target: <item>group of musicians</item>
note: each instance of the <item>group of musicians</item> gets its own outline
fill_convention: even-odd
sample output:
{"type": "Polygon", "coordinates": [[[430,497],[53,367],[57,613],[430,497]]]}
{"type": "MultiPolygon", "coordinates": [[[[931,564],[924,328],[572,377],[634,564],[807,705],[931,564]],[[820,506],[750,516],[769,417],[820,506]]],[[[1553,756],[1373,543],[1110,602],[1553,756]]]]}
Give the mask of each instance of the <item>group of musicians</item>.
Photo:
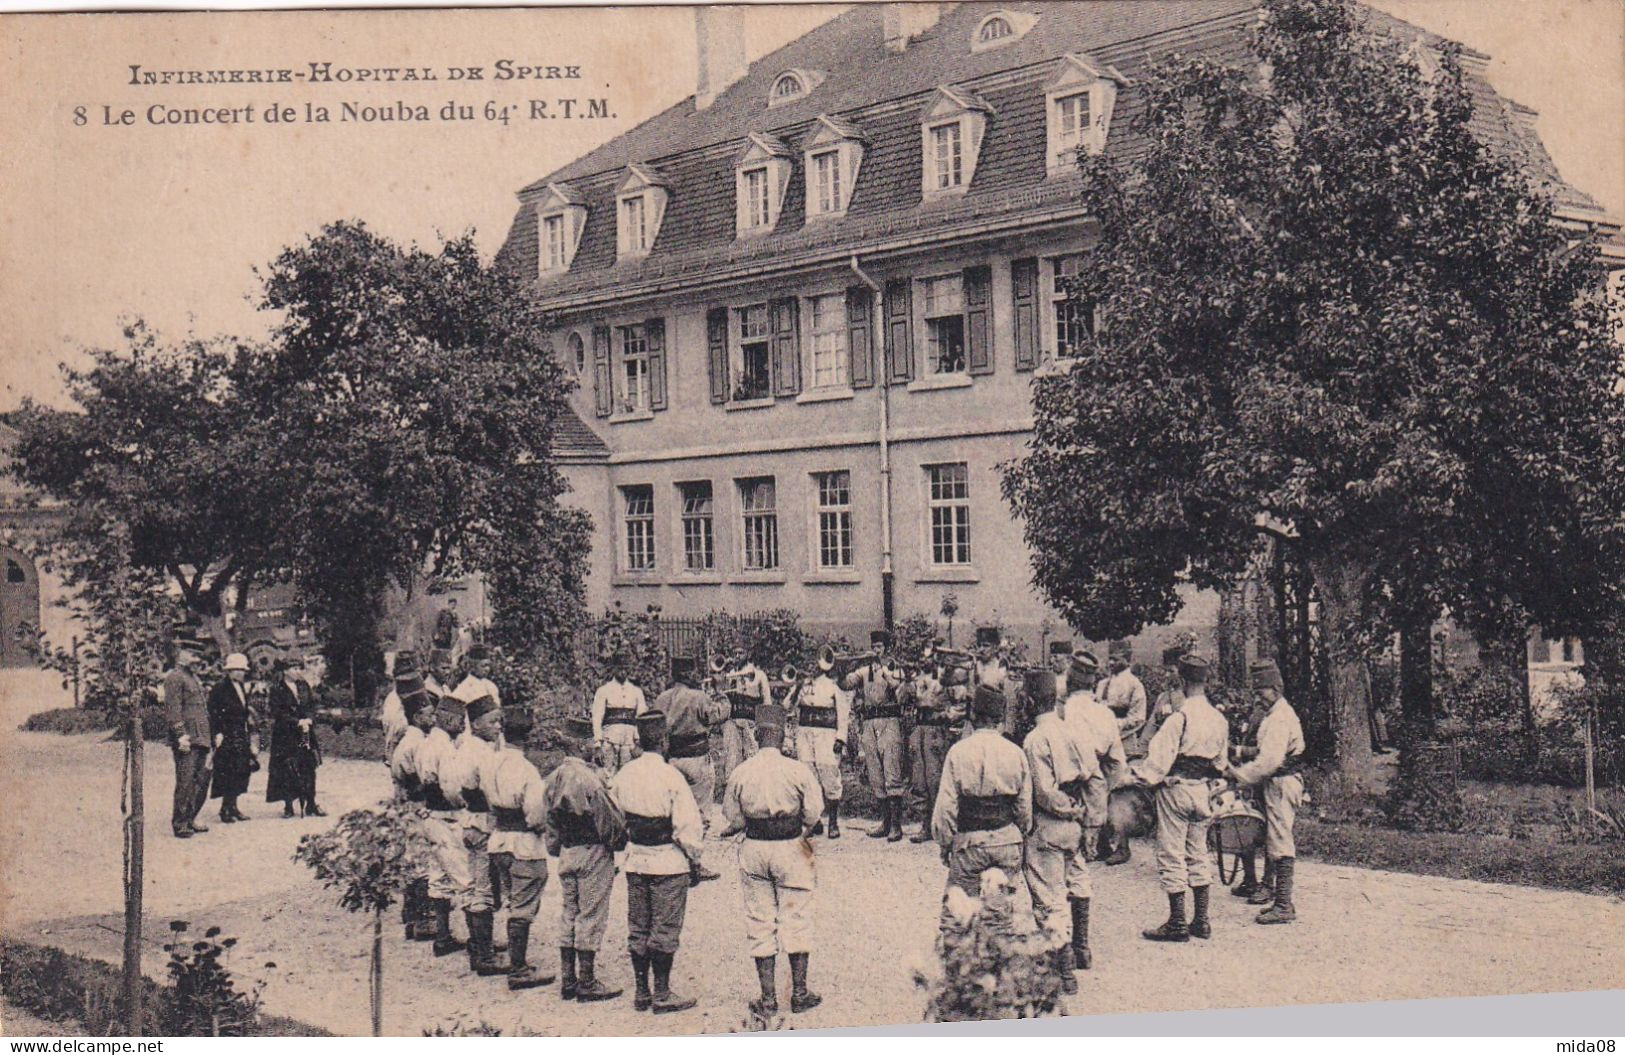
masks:
{"type": "Polygon", "coordinates": [[[809,984],[814,835],[840,838],[841,762],[855,736],[882,818],[870,836],[900,842],[911,795],[924,820],[912,842],[937,841],[952,889],[979,896],[984,874],[997,867],[1017,886],[1024,919],[1054,938],[1054,963],[1068,992],[1077,990],[1073,971],[1091,968],[1089,863],[1108,852],[1126,860],[1127,839],[1109,839],[1113,789],[1155,797],[1157,869],[1169,902],[1169,919],[1143,936],[1156,942],[1209,938],[1211,796],[1230,782],[1259,787],[1268,838],[1264,881],[1250,867],[1239,893],[1266,907],[1258,923],[1294,919],[1292,821],[1301,800],[1302,732],[1272,662],[1254,665],[1250,743],[1232,750],[1229,723],[1205,698],[1207,663],[1194,653],[1177,657],[1178,685],[1148,707],[1144,687],[1115,648],[1105,672],[1087,650],[1052,648],[1050,668],[1021,672],[1020,693],[995,639],[979,639],[975,655],[938,649],[904,667],[881,630],[866,653],[846,656],[826,648],[815,673],[772,680],[743,653],[705,678],[690,664],[651,705],[629,675],[626,655],[612,652],[588,716],[570,719],[565,730],[569,757],[545,778],[523,752],[532,721],[524,707],[504,708],[480,650],[470,651],[468,674],[450,691],[442,674],[433,690],[413,663],[397,664],[388,759],[399,799],[420,805],[434,854],[426,875],[409,890],[403,913],[409,938],[432,942],[436,956],[466,950],[473,974],[505,976],[512,990],[559,984],[566,1000],[595,1001],[621,996],[596,971],[619,853],[627,879],[628,945],[637,1009],[669,1014],[695,1005],[670,985],[690,888],[718,876],[701,861],[720,783],[721,836],[737,837],[746,938],[762,992],[750,1005],[760,1015],[778,1011],[778,954],[789,960],[791,1012],[804,1012],[822,1002],[809,984]],[[552,856],[557,858],[561,896],[558,975],[532,960],[528,942],[552,856]],[[714,770],[709,756],[712,732],[720,732],[722,751],[714,770]],[[505,947],[495,931],[494,915],[506,910],[505,947]]]}

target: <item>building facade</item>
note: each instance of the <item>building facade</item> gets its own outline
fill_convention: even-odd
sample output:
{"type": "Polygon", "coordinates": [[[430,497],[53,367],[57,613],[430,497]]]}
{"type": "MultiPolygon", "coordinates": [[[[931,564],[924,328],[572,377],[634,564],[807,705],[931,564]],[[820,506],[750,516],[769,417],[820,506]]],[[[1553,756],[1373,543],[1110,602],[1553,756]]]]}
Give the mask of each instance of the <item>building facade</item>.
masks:
{"type": "MultiPolygon", "coordinates": [[[[1157,57],[1181,51],[1241,62],[1257,10],[1248,0],[1121,0],[1107,4],[862,4],[754,64],[745,64],[742,28],[727,8],[696,9],[701,74],[694,96],[527,188],[499,260],[528,278],[558,321],[554,348],[578,374],[577,415],[559,449],[575,498],[596,523],[589,603],[659,604],[667,614],[794,608],[812,630],[852,634],[917,612],[937,619],[949,594],[957,600],[959,628],[997,624],[1035,649],[1072,633],[1034,591],[1022,530],[1002,496],[1000,465],[1022,455],[1031,430],[1033,377],[1071,367],[1071,354],[1095,315],[1064,292],[1092,233],[1076,167],[1079,152],[1135,155],[1136,80],[1157,57]]],[[[1580,214],[1596,206],[1558,180],[1524,110],[1500,100],[1482,79],[1483,56],[1469,56],[1486,136],[1518,148],[1580,214]]],[[[1212,631],[1218,601],[1192,590],[1175,625],[1150,631],[1134,643],[1141,659],[1184,630],[1212,631]]]]}

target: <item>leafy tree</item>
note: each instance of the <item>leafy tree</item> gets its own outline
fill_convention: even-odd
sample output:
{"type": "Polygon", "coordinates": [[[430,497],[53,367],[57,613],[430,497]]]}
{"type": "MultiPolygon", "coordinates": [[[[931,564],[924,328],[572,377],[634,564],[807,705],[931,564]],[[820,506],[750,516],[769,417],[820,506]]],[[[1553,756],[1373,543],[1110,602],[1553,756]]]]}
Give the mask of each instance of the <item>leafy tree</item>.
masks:
{"type": "Polygon", "coordinates": [[[1035,428],[1029,455],[1006,467],[1005,494],[1025,523],[1037,585],[1090,638],[1120,637],[1175,615],[1181,581],[1220,590],[1242,571],[1261,530],[1283,536],[1312,574],[1331,668],[1332,753],[1339,777],[1361,784],[1370,774],[1365,656],[1389,623],[1396,600],[1446,605],[1483,623],[1527,616],[1551,627],[1584,627],[1618,605],[1625,551],[1625,420],[1620,359],[1601,292],[1594,233],[1558,223],[1550,197],[1518,165],[1483,144],[1455,46],[1439,45],[1424,74],[1407,31],[1340,0],[1267,0],[1250,44],[1258,64],[1243,70],[1196,57],[1163,59],[1142,83],[1144,152],[1131,177],[1111,158],[1083,158],[1084,198],[1095,206],[1099,236],[1071,294],[1096,306],[1104,323],[1070,372],[1035,381],[1035,428]]]}

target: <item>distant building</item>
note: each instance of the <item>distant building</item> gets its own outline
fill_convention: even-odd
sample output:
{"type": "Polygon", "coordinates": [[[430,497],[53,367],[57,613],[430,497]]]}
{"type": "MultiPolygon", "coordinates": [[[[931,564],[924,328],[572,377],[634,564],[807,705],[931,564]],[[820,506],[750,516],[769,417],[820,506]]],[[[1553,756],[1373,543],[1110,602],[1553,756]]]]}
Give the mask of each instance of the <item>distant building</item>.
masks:
{"type": "MultiPolygon", "coordinates": [[[[1002,496],[999,465],[1022,454],[1033,422],[1028,389],[1034,376],[1063,369],[1094,314],[1060,289],[1092,235],[1074,158],[1079,150],[1133,157],[1142,147],[1129,125],[1144,103],[1136,82],[1155,58],[1176,51],[1241,61],[1257,6],[1245,0],[1120,0],[1110,3],[862,4],[748,66],[737,11],[696,9],[700,61],[697,94],[518,192],[521,204],[498,259],[534,281],[538,299],[559,318],[555,347],[582,380],[575,408],[592,427],[571,425],[565,471],[596,524],[589,602],[660,603],[668,615],[791,607],[814,629],[853,633],[916,612],[935,617],[946,594],[958,595],[960,627],[998,623],[1036,649],[1042,636],[1072,636],[1033,590],[1023,534],[1002,496]]],[[[1533,129],[1531,112],[1498,97],[1483,78],[1487,56],[1466,53],[1482,136],[1519,156],[1554,189],[1571,221],[1599,222],[1597,204],[1561,181],[1533,129]]],[[[1183,629],[1210,630],[1217,616],[1216,599],[1191,591],[1175,625],[1148,632],[1135,643],[1143,660],[1183,629]]],[[[1411,38],[1432,39],[1388,19],[1411,38]]]]}
{"type": "Polygon", "coordinates": [[[62,525],[66,515],[60,504],[33,494],[9,474],[20,434],[8,424],[0,421],[0,569],[0,668],[36,666],[35,661],[22,645],[17,631],[25,626],[41,627],[51,645],[70,649],[79,630],[73,617],[58,603],[66,596],[60,578],[41,566],[42,543],[62,525]]]}

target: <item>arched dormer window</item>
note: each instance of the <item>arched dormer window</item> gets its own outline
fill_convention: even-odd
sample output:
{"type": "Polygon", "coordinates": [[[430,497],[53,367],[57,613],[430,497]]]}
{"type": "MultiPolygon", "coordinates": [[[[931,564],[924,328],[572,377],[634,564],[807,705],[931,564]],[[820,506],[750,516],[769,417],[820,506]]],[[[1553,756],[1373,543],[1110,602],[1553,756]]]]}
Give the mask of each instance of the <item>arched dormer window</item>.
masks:
{"type": "Polygon", "coordinates": [[[792,102],[810,93],[822,83],[824,75],[818,71],[805,69],[791,69],[783,72],[773,81],[768,98],[768,106],[772,107],[792,102]]]}
{"type": "Polygon", "coordinates": [[[1001,10],[990,13],[979,22],[971,38],[971,49],[973,53],[1000,47],[1013,43],[1025,36],[1038,21],[1038,16],[1025,12],[1001,10]]]}
{"type": "Polygon", "coordinates": [[[978,33],[978,40],[983,43],[988,43],[1008,37],[1014,33],[1009,21],[1002,16],[994,15],[982,23],[978,33]]]}

